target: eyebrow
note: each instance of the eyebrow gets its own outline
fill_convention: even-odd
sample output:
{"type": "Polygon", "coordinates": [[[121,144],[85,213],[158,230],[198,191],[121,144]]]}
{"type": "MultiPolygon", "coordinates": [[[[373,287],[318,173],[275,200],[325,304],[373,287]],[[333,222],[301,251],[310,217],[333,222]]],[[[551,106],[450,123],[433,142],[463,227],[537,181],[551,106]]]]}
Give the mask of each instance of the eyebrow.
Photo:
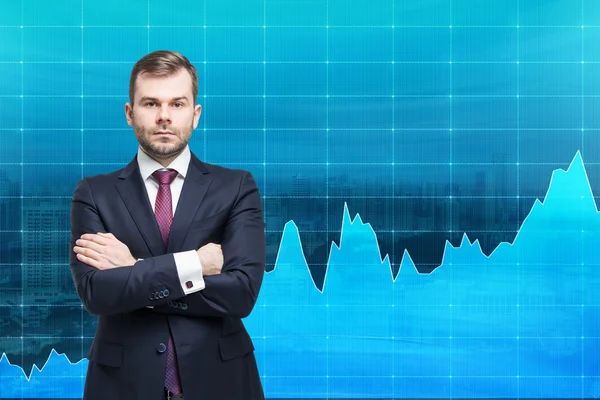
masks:
{"type": "MultiPolygon", "coordinates": [[[[159,102],[157,98],[145,96],[143,96],[140,100],[140,102],[148,101],[152,101],[159,102]]],[[[189,102],[189,101],[186,96],[178,96],[180,97],[175,97],[170,100],[171,102],[173,101],[177,101],[184,100],[189,102]]]]}

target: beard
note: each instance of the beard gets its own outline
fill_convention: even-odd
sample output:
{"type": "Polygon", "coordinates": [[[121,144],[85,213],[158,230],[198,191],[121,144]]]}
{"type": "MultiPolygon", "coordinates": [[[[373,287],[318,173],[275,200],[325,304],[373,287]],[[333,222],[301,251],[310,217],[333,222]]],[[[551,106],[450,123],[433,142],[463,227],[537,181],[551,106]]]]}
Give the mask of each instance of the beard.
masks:
{"type": "Polygon", "coordinates": [[[153,158],[159,160],[173,158],[180,154],[184,150],[187,145],[193,129],[193,125],[186,129],[182,129],[164,126],[160,128],[150,129],[139,125],[134,122],[134,133],[140,145],[144,151],[153,158]],[[175,142],[161,143],[152,140],[153,135],[159,131],[169,131],[173,133],[177,139],[175,142]]]}

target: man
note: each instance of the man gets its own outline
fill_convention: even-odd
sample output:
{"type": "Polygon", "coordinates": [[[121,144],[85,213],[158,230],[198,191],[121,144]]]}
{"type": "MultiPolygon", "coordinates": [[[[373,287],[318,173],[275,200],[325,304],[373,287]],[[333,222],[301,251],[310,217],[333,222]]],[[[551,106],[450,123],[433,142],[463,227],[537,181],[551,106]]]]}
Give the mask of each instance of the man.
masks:
{"type": "Polygon", "coordinates": [[[143,400],[164,398],[194,400],[251,400],[264,398],[251,341],[241,320],[251,312],[257,298],[264,274],[265,238],[261,202],[256,184],[250,173],[203,163],[189,149],[187,143],[200,118],[201,106],[195,104],[198,88],[197,72],[186,57],[174,52],[158,51],[142,57],[132,69],[129,92],[130,102],[125,105],[126,120],[133,128],[140,145],[136,156],[125,168],[109,174],[83,178],[74,192],[71,211],[71,271],[78,295],[88,312],[99,316],[96,334],[88,355],[89,362],[83,399],[114,399],[143,400]]]}

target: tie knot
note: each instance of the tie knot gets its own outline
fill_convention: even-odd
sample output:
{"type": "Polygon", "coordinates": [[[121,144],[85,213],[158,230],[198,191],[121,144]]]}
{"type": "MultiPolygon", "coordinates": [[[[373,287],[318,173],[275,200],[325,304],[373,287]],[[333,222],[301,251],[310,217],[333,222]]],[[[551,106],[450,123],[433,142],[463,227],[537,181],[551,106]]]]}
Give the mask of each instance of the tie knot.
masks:
{"type": "Polygon", "coordinates": [[[157,180],[160,185],[170,185],[174,180],[178,174],[177,170],[169,169],[167,170],[158,170],[156,171],[152,174],[153,178],[157,180]]]}

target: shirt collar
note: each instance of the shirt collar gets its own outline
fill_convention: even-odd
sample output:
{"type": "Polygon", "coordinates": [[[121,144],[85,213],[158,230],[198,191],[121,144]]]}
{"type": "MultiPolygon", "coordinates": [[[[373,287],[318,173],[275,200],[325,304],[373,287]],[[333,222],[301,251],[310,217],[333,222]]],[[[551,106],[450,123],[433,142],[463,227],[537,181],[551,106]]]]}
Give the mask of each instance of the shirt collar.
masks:
{"type": "MultiPolygon", "coordinates": [[[[143,181],[146,181],[156,170],[160,170],[165,168],[159,163],[147,154],[139,146],[137,156],[137,160],[143,181]]],[[[178,174],[185,178],[191,158],[191,153],[187,144],[181,154],[166,167],[167,168],[176,170],[178,174]]]]}

